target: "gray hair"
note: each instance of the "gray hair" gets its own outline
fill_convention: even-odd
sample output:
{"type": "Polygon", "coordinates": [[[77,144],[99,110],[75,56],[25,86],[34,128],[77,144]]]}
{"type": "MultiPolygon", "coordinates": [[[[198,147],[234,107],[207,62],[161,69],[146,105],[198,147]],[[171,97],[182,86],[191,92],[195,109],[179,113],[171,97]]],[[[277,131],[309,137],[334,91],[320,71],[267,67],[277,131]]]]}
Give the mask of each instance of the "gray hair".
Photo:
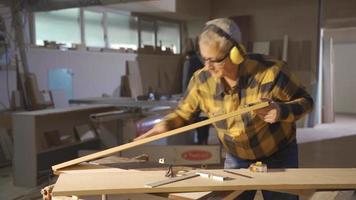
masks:
{"type": "MultiPolygon", "coordinates": [[[[210,46],[213,45],[217,45],[220,51],[225,52],[227,52],[232,45],[231,41],[228,40],[217,33],[211,29],[208,28],[203,30],[199,36],[199,44],[202,45],[206,45],[210,46]]],[[[238,26],[231,20],[227,18],[219,18],[217,19],[211,20],[207,22],[206,21],[205,27],[207,27],[210,25],[214,25],[221,29],[226,33],[235,41],[238,43],[241,42],[241,32],[238,26]]]]}

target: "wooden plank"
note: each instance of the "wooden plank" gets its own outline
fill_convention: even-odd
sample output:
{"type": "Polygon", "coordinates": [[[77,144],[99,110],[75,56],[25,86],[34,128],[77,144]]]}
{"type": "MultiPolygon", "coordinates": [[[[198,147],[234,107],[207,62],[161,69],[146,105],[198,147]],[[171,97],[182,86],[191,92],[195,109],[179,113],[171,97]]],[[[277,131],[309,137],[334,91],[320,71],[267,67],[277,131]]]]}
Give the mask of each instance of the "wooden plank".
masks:
{"type": "Polygon", "coordinates": [[[192,200],[205,199],[207,197],[211,196],[211,193],[213,192],[190,192],[188,193],[173,193],[169,194],[169,199],[176,200],[192,200]]]}
{"type": "Polygon", "coordinates": [[[288,35],[284,35],[283,40],[283,45],[282,56],[282,60],[286,62],[288,62],[288,35]]]}
{"type": "Polygon", "coordinates": [[[256,110],[262,108],[266,107],[270,104],[267,102],[263,102],[249,107],[245,107],[233,112],[214,117],[206,120],[202,121],[186,126],[176,129],[157,135],[156,135],[136,141],[115,147],[102,151],[82,157],[65,162],[57,165],[52,166],[53,171],[57,171],[59,169],[73,165],[92,160],[111,155],[124,150],[140,145],[151,142],[156,140],[186,132],[190,130],[210,124],[216,122],[232,117],[256,110]]]}
{"type": "Polygon", "coordinates": [[[244,191],[234,191],[232,192],[224,198],[222,199],[225,200],[233,200],[243,192],[244,191]]]}
{"type": "Polygon", "coordinates": [[[272,191],[283,193],[287,193],[295,195],[303,196],[307,197],[311,197],[316,191],[314,190],[310,190],[311,189],[307,190],[269,190],[272,191]]]}
{"type": "MultiPolygon", "coordinates": [[[[86,195],[136,193],[160,193],[164,192],[168,193],[185,192],[227,191],[264,190],[277,190],[281,191],[292,190],[341,190],[356,189],[356,169],[352,168],[308,168],[304,169],[280,169],[270,170],[266,173],[255,173],[251,172],[247,169],[239,169],[239,173],[251,175],[255,177],[252,179],[237,176],[230,180],[222,182],[206,179],[199,177],[184,180],[173,183],[152,188],[148,188],[144,186],[147,182],[154,182],[164,179],[165,171],[116,172],[90,173],[79,173],[61,174],[58,179],[54,187],[53,192],[54,196],[59,195],[86,195]]],[[[222,168],[218,170],[206,170],[213,173],[229,175],[229,173],[224,173],[222,168]]],[[[188,173],[193,173],[193,170],[188,173]]]]}
{"type": "Polygon", "coordinates": [[[145,94],[143,92],[142,79],[139,67],[137,61],[126,61],[127,72],[129,84],[129,86],[131,93],[131,97],[132,97],[136,98],[137,96],[145,94]]]}
{"type": "Polygon", "coordinates": [[[8,130],[12,128],[12,118],[11,114],[13,113],[10,112],[0,112],[0,129],[1,127],[8,130]]]}

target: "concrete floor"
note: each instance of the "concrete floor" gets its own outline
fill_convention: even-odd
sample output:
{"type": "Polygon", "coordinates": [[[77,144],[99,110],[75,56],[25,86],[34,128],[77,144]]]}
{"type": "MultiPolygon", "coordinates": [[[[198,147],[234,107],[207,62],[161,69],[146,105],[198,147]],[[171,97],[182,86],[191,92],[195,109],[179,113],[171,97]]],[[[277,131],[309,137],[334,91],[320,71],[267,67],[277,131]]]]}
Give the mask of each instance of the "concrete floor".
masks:
{"type": "Polygon", "coordinates": [[[356,144],[356,115],[337,114],[335,119],[335,123],[325,124],[319,125],[313,128],[308,128],[298,129],[297,133],[297,137],[299,152],[300,167],[356,167],[356,158],[355,154],[356,144]]]}
{"type": "MultiPolygon", "coordinates": [[[[356,158],[355,154],[356,144],[356,115],[342,115],[340,114],[336,116],[336,123],[319,125],[313,128],[308,128],[298,129],[297,136],[299,151],[300,167],[356,167],[356,158]]],[[[41,199],[39,193],[41,186],[37,188],[33,188],[17,187],[12,185],[12,171],[11,166],[0,168],[0,200],[34,200],[41,199]]],[[[352,191],[347,191],[343,192],[318,192],[312,198],[312,200],[339,200],[343,199],[348,200],[356,200],[356,194],[352,191]]],[[[216,138],[212,133],[209,139],[211,143],[216,143],[216,138]]],[[[256,196],[255,200],[262,200],[263,198],[259,192],[256,196]]],[[[301,199],[306,199],[302,197],[301,199]]]]}

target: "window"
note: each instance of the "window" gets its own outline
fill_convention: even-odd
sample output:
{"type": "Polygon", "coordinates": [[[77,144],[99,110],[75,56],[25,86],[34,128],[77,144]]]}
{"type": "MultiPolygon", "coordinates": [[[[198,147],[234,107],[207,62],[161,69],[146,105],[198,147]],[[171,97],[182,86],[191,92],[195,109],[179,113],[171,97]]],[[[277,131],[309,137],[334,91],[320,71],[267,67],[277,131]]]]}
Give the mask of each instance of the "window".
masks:
{"type": "Polygon", "coordinates": [[[170,48],[175,54],[180,52],[180,25],[177,23],[172,23],[168,22],[158,21],[157,24],[157,36],[158,46],[161,46],[162,50],[166,50],[166,48],[170,48]]]}
{"type": "Polygon", "coordinates": [[[128,15],[122,14],[111,13],[107,13],[107,22],[108,38],[109,48],[115,48],[113,49],[124,48],[131,48],[137,50],[138,40],[137,26],[138,26],[137,18],[128,15]]]}
{"type": "Polygon", "coordinates": [[[90,11],[84,11],[84,18],[85,40],[86,46],[91,47],[105,47],[104,31],[103,24],[103,13],[94,12],[90,11]]]}
{"type": "Polygon", "coordinates": [[[154,21],[150,21],[141,19],[140,21],[140,25],[141,35],[140,33],[141,39],[141,49],[142,47],[143,49],[144,45],[149,45],[155,47],[155,26],[154,21]]]}
{"type": "Polygon", "coordinates": [[[122,11],[99,11],[95,9],[72,8],[68,9],[53,11],[41,12],[34,13],[34,17],[36,45],[44,45],[45,40],[63,44],[67,47],[71,47],[74,44],[80,44],[83,40],[86,46],[91,47],[97,47],[101,48],[106,47],[115,49],[124,48],[130,48],[136,50],[147,45],[154,47],[161,47],[162,50],[171,49],[176,55],[181,52],[181,45],[180,23],[147,16],[133,16],[126,12],[122,11]]]}
{"type": "Polygon", "coordinates": [[[55,41],[58,43],[62,43],[66,45],[64,46],[70,47],[72,43],[81,43],[80,31],[79,18],[80,14],[78,8],[71,9],[66,9],[62,10],[45,12],[41,12],[35,13],[35,19],[36,41],[36,45],[44,45],[44,40],[51,41],[55,41]]]}

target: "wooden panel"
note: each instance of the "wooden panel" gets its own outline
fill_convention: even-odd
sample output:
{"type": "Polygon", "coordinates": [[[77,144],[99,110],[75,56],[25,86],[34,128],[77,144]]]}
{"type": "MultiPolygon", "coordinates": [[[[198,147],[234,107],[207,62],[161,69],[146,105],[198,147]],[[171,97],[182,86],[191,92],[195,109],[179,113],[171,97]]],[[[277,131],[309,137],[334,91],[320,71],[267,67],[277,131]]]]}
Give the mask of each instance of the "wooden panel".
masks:
{"type": "Polygon", "coordinates": [[[0,112],[0,127],[3,127],[5,129],[11,129],[12,125],[12,123],[11,112],[0,112]]]}
{"type": "Polygon", "coordinates": [[[264,102],[249,107],[245,107],[238,110],[234,112],[229,113],[218,116],[186,126],[176,129],[157,135],[156,135],[136,141],[102,151],[69,161],[56,165],[52,166],[53,172],[61,168],[67,167],[73,165],[107,156],[111,155],[124,150],[140,145],[151,142],[156,140],[186,132],[193,129],[213,123],[219,121],[245,113],[250,112],[268,106],[269,104],[268,102],[264,102]]]}
{"type": "Polygon", "coordinates": [[[58,179],[53,190],[53,195],[90,195],[111,194],[134,193],[151,193],[174,192],[194,192],[215,191],[258,190],[262,189],[267,190],[308,190],[313,189],[317,190],[356,189],[356,169],[340,168],[341,169],[331,168],[311,168],[309,169],[280,169],[270,170],[266,173],[253,173],[246,169],[238,169],[236,172],[248,175],[254,177],[252,179],[226,173],[222,169],[218,170],[207,170],[208,172],[229,176],[231,180],[220,182],[199,177],[195,177],[190,179],[161,186],[154,188],[147,188],[143,186],[147,183],[158,181],[165,179],[165,171],[125,172],[82,173],[72,174],[61,174],[58,179]]]}
{"type": "Polygon", "coordinates": [[[149,92],[154,92],[160,94],[175,94],[181,92],[182,68],[182,57],[179,55],[156,55],[138,54],[137,61],[139,64],[142,80],[144,94],[147,94],[149,92]]]}
{"type": "Polygon", "coordinates": [[[128,78],[131,97],[132,97],[136,98],[137,96],[145,94],[143,92],[142,79],[139,67],[137,61],[127,61],[126,64],[127,70],[127,74],[128,78]]]}

